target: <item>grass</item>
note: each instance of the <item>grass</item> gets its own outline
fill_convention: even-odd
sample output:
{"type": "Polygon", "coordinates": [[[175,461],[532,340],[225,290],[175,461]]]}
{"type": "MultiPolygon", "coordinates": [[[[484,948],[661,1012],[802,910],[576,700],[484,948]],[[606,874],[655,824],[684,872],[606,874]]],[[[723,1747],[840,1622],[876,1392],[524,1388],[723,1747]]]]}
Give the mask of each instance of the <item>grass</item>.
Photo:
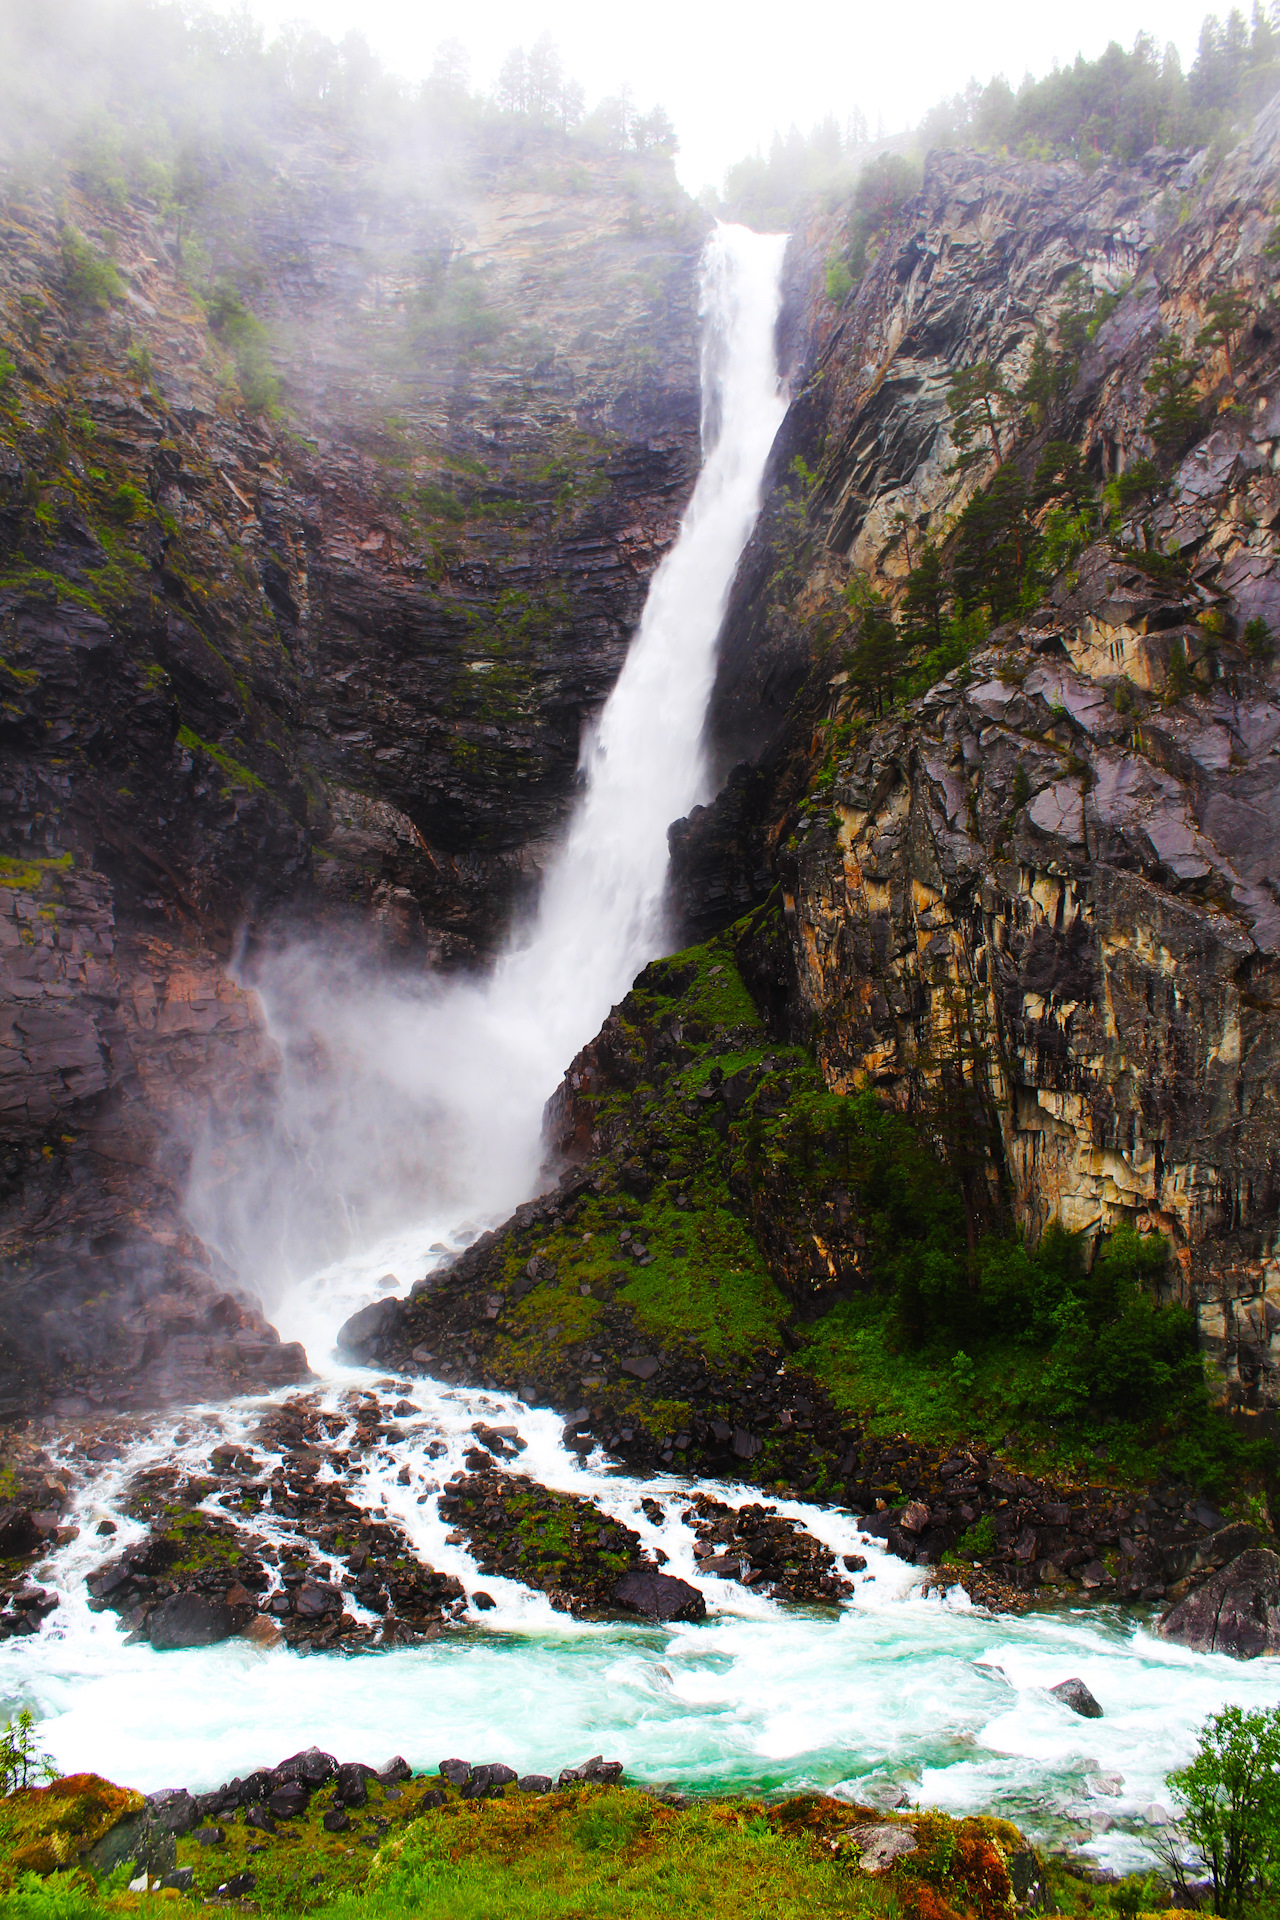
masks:
{"type": "MultiPolygon", "coordinates": [[[[546,1795],[462,1801],[451,1788],[440,1807],[423,1804],[438,1783],[419,1776],[394,1801],[375,1783],[347,1833],[329,1834],[321,1823],[333,1789],[321,1789],[301,1818],[280,1821],[276,1836],[225,1821],[225,1843],[209,1849],[183,1835],[177,1859],[196,1874],[191,1893],[163,1896],[168,1913],[194,1912],[237,1873],[255,1874],[247,1896],[264,1914],[308,1913],[325,1920],[655,1920],[695,1912],[714,1920],[960,1920],[1012,1920],[1014,1862],[1029,1862],[1028,1850],[1017,1830],[998,1820],[911,1814],[918,1848],[882,1880],[859,1872],[857,1851],[840,1837],[849,1826],[869,1816],[844,1803],[809,1794],[774,1803],[731,1797],[674,1807],[627,1786],[584,1785],[546,1795]]],[[[94,1885],[82,1870],[42,1881],[30,1873],[0,1897],[4,1920],[89,1920],[153,1909],[154,1897],[94,1885]]],[[[37,1796],[14,1795],[9,1802],[33,1803],[37,1796]]]]}

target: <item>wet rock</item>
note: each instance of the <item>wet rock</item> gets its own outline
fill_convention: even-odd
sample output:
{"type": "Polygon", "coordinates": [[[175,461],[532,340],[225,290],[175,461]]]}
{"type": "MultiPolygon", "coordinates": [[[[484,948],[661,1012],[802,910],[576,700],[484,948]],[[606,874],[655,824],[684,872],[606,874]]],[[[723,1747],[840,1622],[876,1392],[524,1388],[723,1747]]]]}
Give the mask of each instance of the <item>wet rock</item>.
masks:
{"type": "Polygon", "coordinates": [[[235,1609],[202,1593],[187,1591],[168,1596],[158,1603],[147,1619],[147,1638],[156,1650],[172,1650],[213,1645],[231,1637],[241,1626],[241,1617],[235,1609]]]}
{"type": "Polygon", "coordinates": [[[493,1597],[484,1590],[477,1590],[471,1597],[472,1605],[479,1611],[495,1610],[497,1604],[493,1597]]]}
{"type": "Polygon", "coordinates": [[[450,1785],[460,1788],[470,1779],[472,1770],[469,1762],[456,1758],[450,1758],[440,1762],[438,1772],[450,1785]]]}
{"type": "Polygon", "coordinates": [[[1049,1693],[1080,1716],[1090,1718],[1103,1717],[1103,1710],[1084,1682],[1077,1677],[1072,1677],[1050,1688],[1049,1693]]]}
{"type": "Polygon", "coordinates": [[[368,1799],[367,1780],[378,1777],[376,1770],[362,1763],[344,1763],[338,1767],[334,1779],[334,1800],[347,1807],[359,1807],[365,1805],[368,1799]]]}
{"type": "Polygon", "coordinates": [[[190,1832],[195,1825],[198,1817],[195,1799],[186,1789],[165,1789],[147,1796],[147,1804],[153,1821],[158,1830],[180,1835],[190,1832]]]}
{"type": "Polygon", "coordinates": [[[619,1761],[605,1761],[602,1755],[595,1755],[579,1764],[561,1769],[556,1785],[561,1788],[580,1782],[614,1783],[623,1777],[623,1763],[619,1761]]]}
{"type": "Polygon", "coordinates": [[[408,1763],[402,1756],[395,1755],[376,1770],[376,1777],[385,1787],[412,1778],[412,1770],[408,1763]]]}
{"type": "Polygon", "coordinates": [[[1202,1652],[1224,1652],[1242,1660],[1280,1652],[1280,1557],[1268,1549],[1253,1549],[1238,1556],[1191,1593],[1160,1620],[1158,1631],[1166,1638],[1202,1652]]]}
{"type": "Polygon", "coordinates": [[[246,1807],[243,1817],[244,1826],[274,1836],[277,1830],[274,1818],[268,1807],[256,1802],[246,1807]]]}
{"type": "Polygon", "coordinates": [[[333,1807],[325,1811],[322,1817],[322,1824],[325,1831],[331,1833],[338,1833],[348,1831],[352,1824],[348,1813],[342,1807],[333,1807]]]}
{"type": "Polygon", "coordinates": [[[404,1303],[393,1297],[387,1297],[358,1310],[339,1329],[336,1342],[339,1349],[357,1359],[372,1358],[399,1330],[405,1316],[404,1303]]]}
{"type": "Polygon", "coordinates": [[[613,1588],[613,1597],[617,1604],[627,1610],[653,1619],[693,1621],[705,1617],[706,1605],[701,1591],[684,1580],[642,1567],[627,1574],[613,1588]]]}
{"type": "Polygon", "coordinates": [[[527,1774],[519,1777],[517,1784],[519,1792],[538,1795],[549,1793],[552,1787],[552,1780],[550,1776],[538,1774],[527,1774]]]}
{"type": "Polygon", "coordinates": [[[845,1829],[840,1837],[843,1842],[858,1849],[860,1855],[859,1864],[862,1871],[874,1877],[885,1873],[903,1856],[917,1851],[917,1830],[907,1824],[886,1824],[863,1824],[845,1829]]]}
{"type": "Polygon", "coordinates": [[[225,1829],[218,1825],[209,1825],[196,1828],[191,1837],[203,1847],[210,1847],[223,1844],[226,1838],[225,1829]]]}
{"type": "Polygon", "coordinates": [[[28,1552],[40,1545],[42,1535],[34,1520],[30,1509],[11,1505],[6,1507],[0,1507],[0,1555],[9,1556],[28,1552]]]}
{"type": "Polygon", "coordinates": [[[191,1891],[194,1880],[194,1870],[190,1867],[172,1869],[161,1877],[159,1883],[161,1890],[170,1889],[182,1892],[191,1891]]]}
{"type": "Polygon", "coordinates": [[[271,1814],[278,1819],[294,1818],[306,1813],[309,1802],[309,1794],[307,1788],[299,1782],[289,1782],[273,1790],[266,1803],[271,1814]]]}

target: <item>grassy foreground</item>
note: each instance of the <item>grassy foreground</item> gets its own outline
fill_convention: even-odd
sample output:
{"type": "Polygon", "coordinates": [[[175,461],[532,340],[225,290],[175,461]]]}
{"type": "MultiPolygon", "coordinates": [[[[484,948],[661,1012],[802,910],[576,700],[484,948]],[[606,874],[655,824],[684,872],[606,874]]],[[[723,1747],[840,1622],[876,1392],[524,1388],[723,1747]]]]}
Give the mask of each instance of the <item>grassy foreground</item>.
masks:
{"type": "MultiPolygon", "coordinates": [[[[578,1920],[648,1920],[695,1913],[709,1920],[798,1920],[842,1915],[889,1920],[1011,1920],[1029,1896],[1043,1909],[1129,1920],[1158,1888],[1094,1888],[1056,1867],[1046,1872],[1015,1827],[990,1817],[955,1820],[933,1811],[888,1817],[819,1796],[805,1794],[771,1806],[752,1799],[726,1799],[675,1807],[626,1786],[581,1786],[540,1797],[463,1801],[450,1794],[444,1805],[417,1812],[417,1803],[435,1781],[407,1782],[400,1803],[383,1803],[375,1788],[358,1833],[328,1834],[321,1825],[329,1790],[316,1793],[305,1817],[282,1823],[276,1836],[229,1824],[223,1845],[206,1849],[186,1835],[178,1843],[179,1863],[196,1869],[191,1892],[134,1893],[97,1885],[82,1868],[43,1878],[28,1872],[0,1896],[4,1920],[99,1920],[162,1907],[176,1919],[211,1900],[244,1911],[313,1914],[320,1920],[578,1920]],[[848,1831],[868,1824],[912,1827],[917,1847],[880,1876],[861,1871],[859,1846],[848,1831]],[[410,1820],[370,1849],[358,1840],[375,1833],[389,1811],[402,1824],[407,1800],[410,1820]],[[220,1888],[250,1870],[256,1883],[220,1888]]],[[[0,1839],[19,1802],[35,1802],[36,1794],[16,1794],[0,1804],[0,1839]]]]}

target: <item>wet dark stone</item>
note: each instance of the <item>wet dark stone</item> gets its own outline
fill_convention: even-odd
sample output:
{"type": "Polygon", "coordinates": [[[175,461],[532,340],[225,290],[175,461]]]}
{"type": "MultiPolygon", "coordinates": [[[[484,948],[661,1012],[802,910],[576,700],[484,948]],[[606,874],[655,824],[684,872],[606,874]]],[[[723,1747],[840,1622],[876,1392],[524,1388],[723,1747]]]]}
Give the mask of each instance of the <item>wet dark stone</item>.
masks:
{"type": "Polygon", "coordinates": [[[1158,1624],[1161,1635],[1198,1651],[1227,1653],[1237,1658],[1254,1658],[1280,1651],[1280,1556],[1266,1549],[1253,1549],[1238,1556],[1174,1607],[1158,1624]]]}
{"type": "Polygon", "coordinates": [[[356,1312],[341,1327],[337,1336],[337,1345],[340,1350],[358,1358],[367,1356],[384,1341],[398,1332],[405,1313],[404,1304],[392,1297],[386,1297],[356,1312]]]}
{"type": "Polygon", "coordinates": [[[519,1791],[523,1793],[542,1794],[550,1792],[553,1784],[550,1776],[535,1774],[528,1774],[519,1778],[518,1783],[519,1791]]]}
{"type": "Polygon", "coordinates": [[[301,1782],[291,1781],[279,1787],[270,1795],[267,1804],[271,1814],[279,1818],[293,1818],[305,1813],[310,1799],[307,1789],[301,1782]]]}
{"type": "Polygon", "coordinates": [[[469,1762],[451,1757],[441,1762],[438,1770],[442,1777],[452,1786],[461,1787],[470,1779],[472,1769],[469,1762]]]}
{"type": "Polygon", "coordinates": [[[221,1601],[197,1592],[188,1591],[168,1596],[153,1609],[147,1623],[147,1636],[155,1650],[169,1650],[212,1645],[231,1637],[237,1630],[242,1621],[236,1610],[221,1601]]]}
{"type": "Polygon", "coordinates": [[[377,1777],[376,1770],[363,1764],[354,1762],[340,1764],[335,1775],[335,1801],[349,1807],[365,1806],[368,1798],[367,1779],[377,1777]]]}
{"type": "Polygon", "coordinates": [[[613,1597],[619,1606],[648,1617],[663,1620],[695,1620],[705,1617],[706,1610],[705,1601],[700,1591],[689,1583],[657,1571],[641,1568],[624,1575],[613,1590],[613,1597]]]}
{"type": "Polygon", "coordinates": [[[333,1756],[313,1747],[289,1757],[272,1770],[272,1776],[277,1785],[296,1780],[311,1789],[322,1786],[339,1771],[338,1764],[333,1756]]]}
{"type": "Polygon", "coordinates": [[[246,1827],[270,1834],[276,1833],[275,1821],[265,1806],[259,1803],[254,1803],[247,1808],[244,1815],[244,1823],[246,1827]]]}
{"type": "Polygon", "coordinates": [[[349,1814],[342,1808],[335,1807],[325,1811],[322,1821],[325,1832],[336,1833],[348,1831],[352,1823],[349,1814]]]}
{"type": "Polygon", "coordinates": [[[1084,1682],[1077,1677],[1072,1677],[1050,1688],[1049,1692],[1079,1716],[1091,1718],[1103,1717],[1103,1710],[1084,1682]]]}
{"type": "Polygon", "coordinates": [[[165,1789],[147,1796],[147,1804],[153,1823],[159,1830],[179,1834],[189,1833],[194,1827],[198,1817],[196,1801],[186,1789],[165,1789]]]}
{"type": "Polygon", "coordinates": [[[161,1877],[159,1884],[161,1889],[172,1889],[184,1892],[191,1890],[194,1879],[194,1870],[190,1867],[172,1869],[161,1877]]]}
{"type": "Polygon", "coordinates": [[[376,1777],[384,1786],[412,1778],[412,1770],[403,1756],[395,1755],[376,1770],[376,1777]]]}

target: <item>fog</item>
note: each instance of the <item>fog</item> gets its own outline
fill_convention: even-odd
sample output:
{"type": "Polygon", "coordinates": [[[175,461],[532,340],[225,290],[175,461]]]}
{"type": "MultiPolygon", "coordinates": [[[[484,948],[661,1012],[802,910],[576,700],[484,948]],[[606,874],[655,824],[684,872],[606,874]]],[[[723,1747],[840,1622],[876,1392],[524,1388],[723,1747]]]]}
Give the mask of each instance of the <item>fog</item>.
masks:
{"type": "MultiPolygon", "coordinates": [[[[915,124],[934,101],[963,87],[972,76],[984,82],[1002,72],[1015,87],[1028,71],[1039,75],[1082,54],[1095,58],[1113,38],[1128,48],[1140,31],[1176,45],[1185,68],[1191,64],[1205,8],[1202,0],[1086,0],[1072,8],[1028,8],[1007,0],[960,8],[945,0],[921,0],[908,17],[865,0],[808,0],[787,10],[755,0],[731,6],[724,0],[658,0],[646,7],[602,7],[589,0],[544,0],[534,10],[514,0],[488,0],[467,11],[409,0],[309,0],[307,20],[336,39],[356,28],[393,71],[418,80],[430,72],[439,41],[455,36],[467,47],[474,84],[492,88],[508,49],[549,32],[591,103],[627,88],[642,107],[660,101],[673,119],[678,139],[677,171],[688,192],[720,186],[727,167],[794,123],[804,129],[832,114],[841,125],[859,108],[871,129],[892,132],[915,124]]],[[[276,30],[298,15],[296,0],[250,0],[250,15],[276,30]]],[[[237,10],[239,0],[219,0],[227,12],[237,10]]]]}

